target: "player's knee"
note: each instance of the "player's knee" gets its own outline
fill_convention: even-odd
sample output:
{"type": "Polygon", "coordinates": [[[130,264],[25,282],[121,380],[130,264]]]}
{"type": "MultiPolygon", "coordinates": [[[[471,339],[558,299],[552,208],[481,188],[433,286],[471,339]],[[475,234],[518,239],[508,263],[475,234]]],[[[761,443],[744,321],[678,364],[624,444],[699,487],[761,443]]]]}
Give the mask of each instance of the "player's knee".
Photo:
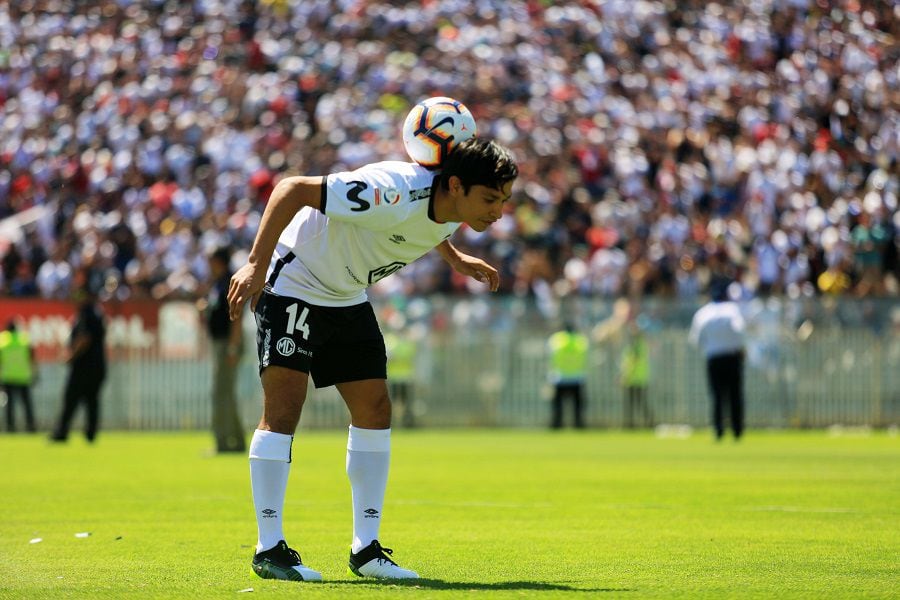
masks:
{"type": "Polygon", "coordinates": [[[372,397],[372,399],[362,405],[357,406],[356,414],[353,415],[353,421],[355,426],[369,429],[386,429],[391,427],[391,403],[388,394],[385,392],[372,397]]]}

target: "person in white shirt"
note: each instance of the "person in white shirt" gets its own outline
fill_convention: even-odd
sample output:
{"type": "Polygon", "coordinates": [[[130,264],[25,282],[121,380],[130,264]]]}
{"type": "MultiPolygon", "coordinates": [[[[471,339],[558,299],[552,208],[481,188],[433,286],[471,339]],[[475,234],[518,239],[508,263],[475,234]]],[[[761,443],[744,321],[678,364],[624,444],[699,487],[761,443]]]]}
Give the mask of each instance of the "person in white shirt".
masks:
{"type": "Polygon", "coordinates": [[[352,492],[353,530],[349,567],[357,576],[395,579],[419,577],[415,572],[398,566],[378,540],[390,455],[391,405],[386,383],[386,354],[384,340],[365,289],[435,248],[456,272],[486,283],[493,292],[499,287],[499,272],[484,261],[457,251],[448,240],[463,222],[479,233],[499,219],[519,171],[509,151],[494,142],[474,137],[459,144],[436,172],[414,163],[378,162],[353,171],[321,176],[285,177],[273,188],[247,261],[232,277],[228,294],[231,319],[238,319],[248,299],[258,325],[257,341],[264,398],[263,414],[250,446],[251,483],[259,535],[252,567],[263,578],[320,581],[321,574],[303,565],[299,554],[284,542],[282,513],[290,463],[293,435],[299,421],[310,375],[317,388],[335,385],[351,412],[346,467],[352,492]]]}
{"type": "Polygon", "coordinates": [[[725,432],[724,412],[729,409],[732,429],[735,439],[740,439],[744,429],[744,405],[743,382],[745,333],[745,322],[738,305],[728,300],[727,287],[724,282],[716,282],[711,287],[711,301],[700,308],[693,317],[689,337],[690,341],[701,349],[706,359],[707,367],[707,377],[713,403],[713,423],[716,439],[721,440],[725,432]]]}

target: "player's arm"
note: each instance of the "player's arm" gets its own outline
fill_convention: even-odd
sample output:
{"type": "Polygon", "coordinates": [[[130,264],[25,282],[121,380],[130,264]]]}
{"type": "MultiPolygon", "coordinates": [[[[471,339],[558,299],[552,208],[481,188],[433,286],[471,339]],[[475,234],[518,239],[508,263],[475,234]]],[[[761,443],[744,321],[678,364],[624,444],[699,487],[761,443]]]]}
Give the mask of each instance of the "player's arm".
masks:
{"type": "Polygon", "coordinates": [[[307,206],[321,210],[323,177],[296,176],[281,179],[275,187],[267,203],[247,262],[231,278],[228,293],[229,313],[232,320],[239,318],[245,302],[251,298],[251,309],[255,308],[256,301],[265,284],[265,276],[279,238],[281,234],[299,210],[307,206]]]}
{"type": "Polygon", "coordinates": [[[474,257],[461,252],[450,243],[449,240],[445,240],[435,248],[441,256],[454,270],[463,275],[472,277],[481,282],[488,284],[491,291],[496,291],[499,287],[499,274],[497,270],[483,260],[474,257]]]}

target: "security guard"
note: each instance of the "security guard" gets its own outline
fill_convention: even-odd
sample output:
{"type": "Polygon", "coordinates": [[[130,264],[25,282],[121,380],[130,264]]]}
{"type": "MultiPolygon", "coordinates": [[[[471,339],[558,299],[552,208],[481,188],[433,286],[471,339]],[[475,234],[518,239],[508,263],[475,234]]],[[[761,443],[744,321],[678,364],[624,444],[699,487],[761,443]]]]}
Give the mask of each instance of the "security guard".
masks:
{"type": "Polygon", "coordinates": [[[587,336],[576,331],[573,324],[566,322],[564,329],[551,335],[548,342],[551,366],[550,375],[554,388],[551,428],[562,428],[563,403],[568,398],[572,399],[574,411],[574,422],[576,429],[585,427],[584,413],[585,399],[584,386],[587,366],[588,344],[587,336]]]}
{"type": "Polygon", "coordinates": [[[650,365],[648,343],[643,331],[636,321],[631,320],[628,327],[629,336],[622,353],[620,368],[620,379],[625,395],[624,426],[629,429],[635,428],[635,412],[640,411],[642,416],[644,426],[653,426],[653,417],[647,401],[647,393],[650,375],[650,365]]]}
{"type": "Polygon", "coordinates": [[[401,407],[402,422],[405,427],[411,427],[415,425],[412,405],[413,401],[413,390],[415,370],[416,344],[408,334],[404,335],[394,331],[390,331],[384,335],[387,358],[387,379],[391,400],[401,407]]]}
{"type": "Polygon", "coordinates": [[[34,354],[28,335],[18,330],[15,320],[11,320],[4,331],[0,332],[0,382],[7,396],[6,410],[8,431],[12,432],[16,431],[15,422],[14,407],[16,397],[20,398],[25,408],[26,427],[29,432],[36,431],[31,395],[31,387],[35,381],[36,372],[34,354]]]}

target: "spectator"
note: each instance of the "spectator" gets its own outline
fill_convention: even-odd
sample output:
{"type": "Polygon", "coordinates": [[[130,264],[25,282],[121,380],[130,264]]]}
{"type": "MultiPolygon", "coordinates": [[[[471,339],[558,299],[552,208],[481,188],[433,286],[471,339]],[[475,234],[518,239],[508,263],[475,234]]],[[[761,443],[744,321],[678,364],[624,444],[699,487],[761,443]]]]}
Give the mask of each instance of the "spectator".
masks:
{"type": "MultiPolygon", "coordinates": [[[[59,264],[81,269],[84,257],[99,253],[106,294],[117,298],[197,296],[206,266],[193,258],[224,244],[247,249],[273,184],[286,173],[324,173],[405,156],[397,134],[410,103],[437,92],[461,98],[472,109],[482,131],[515,150],[522,168],[514,209],[487,235],[464,234],[462,249],[503,265],[503,291],[523,294],[694,295],[708,292],[709,255],[727,252],[745,289],[764,293],[894,295],[900,293],[896,255],[898,217],[896,3],[862,0],[733,3],[649,2],[551,3],[516,1],[352,4],[339,0],[315,2],[233,2],[169,3],[145,0],[115,3],[11,2],[0,6],[0,219],[47,209],[20,227],[26,237],[0,240],[4,293],[66,297],[76,285],[59,264]],[[781,265],[789,247],[825,247],[826,261],[811,260],[801,282],[781,265]],[[61,248],[55,257],[42,255],[42,248],[61,248]],[[632,266],[641,279],[625,285],[632,266]],[[827,270],[826,280],[847,284],[817,286],[827,270]]],[[[436,261],[431,275],[397,274],[415,291],[460,292],[466,285],[436,261]]]]}

